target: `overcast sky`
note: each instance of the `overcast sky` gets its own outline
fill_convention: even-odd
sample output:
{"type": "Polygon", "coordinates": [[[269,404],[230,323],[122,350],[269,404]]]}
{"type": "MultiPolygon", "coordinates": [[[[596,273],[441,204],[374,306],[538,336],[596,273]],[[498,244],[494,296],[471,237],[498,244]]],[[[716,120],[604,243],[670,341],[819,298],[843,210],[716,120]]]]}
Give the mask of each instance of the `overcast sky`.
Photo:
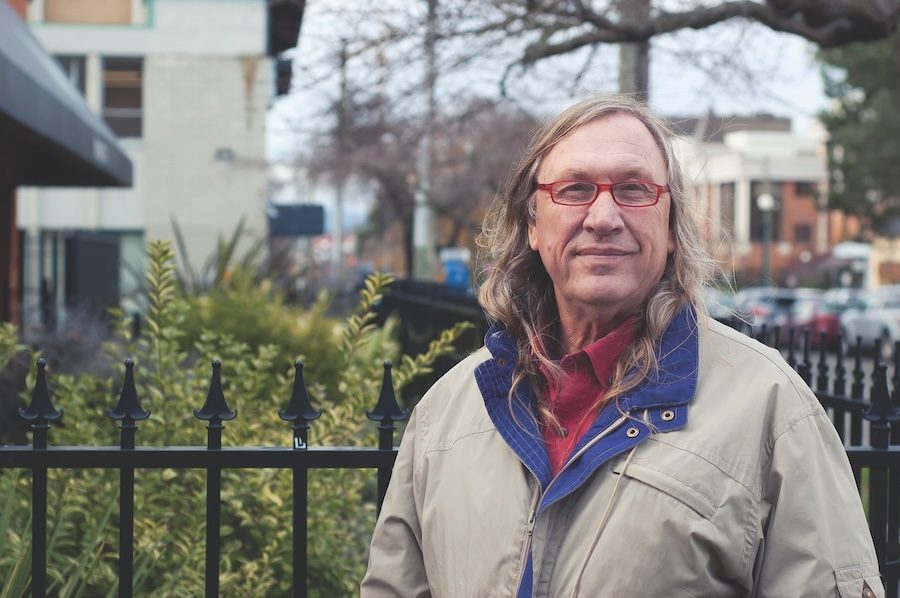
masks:
{"type": "MultiPolygon", "coordinates": [[[[653,39],[651,52],[650,105],[663,114],[674,116],[698,116],[712,109],[719,115],[748,115],[762,112],[792,118],[794,131],[802,134],[808,132],[817,114],[827,108],[819,65],[814,58],[815,46],[793,35],[777,33],[754,23],[732,22],[697,31],[689,30],[653,39]]],[[[296,56],[293,93],[276,101],[269,112],[267,148],[269,157],[286,161],[307,150],[311,133],[333,128],[333,116],[325,109],[337,95],[338,83],[335,48],[349,27],[329,27],[336,17],[319,13],[331,0],[308,3],[296,56]]],[[[612,45],[599,48],[581,86],[572,86],[570,73],[578,69],[586,53],[544,60],[526,74],[509,82],[507,93],[536,114],[553,115],[589,92],[615,92],[618,49],[612,45]]],[[[439,77],[438,101],[442,109],[451,109],[461,99],[474,93],[497,96],[497,82],[506,65],[493,59],[439,77]]],[[[421,61],[400,72],[395,66],[384,71],[394,86],[395,108],[406,113],[424,111],[424,95],[420,93],[423,74],[421,61]]],[[[299,185],[280,201],[312,201],[325,204],[330,217],[334,192],[328,185],[308,186],[308,181],[298,180],[299,185]]],[[[345,209],[349,226],[362,220],[368,209],[372,192],[361,188],[347,194],[345,209]]],[[[366,86],[378,78],[370,64],[351,64],[350,77],[366,86]]],[[[404,52],[418,55],[418,45],[398,50],[404,52]]]]}
{"type": "MultiPolygon", "coordinates": [[[[750,114],[763,112],[793,118],[795,131],[806,132],[816,115],[827,107],[819,66],[814,57],[814,46],[795,36],[773,32],[761,25],[733,22],[697,31],[689,30],[653,39],[651,55],[650,100],[654,108],[667,115],[696,116],[712,109],[719,114],[750,114]]],[[[297,70],[292,94],[275,102],[270,113],[269,155],[273,158],[289,156],[294,148],[302,147],[304,134],[330,125],[322,113],[329,99],[336,96],[338,71],[334,63],[335,36],[341,33],[323,25],[323,19],[315,10],[321,3],[310,3],[296,55],[297,70]]],[[[543,62],[523,76],[512,80],[507,93],[521,100],[524,106],[539,113],[553,114],[589,91],[614,91],[617,54],[616,46],[605,46],[597,52],[591,69],[578,89],[569,89],[563,72],[580,63],[580,57],[572,56],[543,62]]],[[[505,65],[485,63],[439,78],[438,101],[451,106],[458,97],[475,92],[485,95],[497,93],[496,82],[505,65]]],[[[393,80],[407,81],[408,89],[397,93],[407,110],[420,110],[424,104],[421,94],[411,93],[420,80],[422,67],[420,62],[399,76],[396,70],[389,71],[393,80]]],[[[371,77],[372,66],[360,65],[355,77],[371,77]]]]}

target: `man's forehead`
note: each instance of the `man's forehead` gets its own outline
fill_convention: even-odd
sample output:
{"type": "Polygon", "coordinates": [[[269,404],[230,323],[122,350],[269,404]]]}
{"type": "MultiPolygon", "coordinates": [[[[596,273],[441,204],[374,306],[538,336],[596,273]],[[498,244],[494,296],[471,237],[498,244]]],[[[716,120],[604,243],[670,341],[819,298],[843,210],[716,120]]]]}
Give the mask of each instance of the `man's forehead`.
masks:
{"type": "Polygon", "coordinates": [[[546,151],[538,166],[537,173],[543,177],[550,175],[556,180],[610,178],[617,180],[654,178],[657,170],[660,166],[665,170],[666,157],[647,125],[633,115],[616,113],[592,120],[573,129],[546,151]],[[608,126],[613,127],[616,133],[610,136],[608,126]]]}

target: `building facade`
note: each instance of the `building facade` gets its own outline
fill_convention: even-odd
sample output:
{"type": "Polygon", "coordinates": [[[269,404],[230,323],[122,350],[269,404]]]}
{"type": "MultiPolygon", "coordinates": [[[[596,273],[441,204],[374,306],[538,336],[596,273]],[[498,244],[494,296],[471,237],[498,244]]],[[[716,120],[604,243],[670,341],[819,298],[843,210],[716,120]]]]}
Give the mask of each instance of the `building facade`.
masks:
{"type": "Polygon", "coordinates": [[[737,284],[760,282],[767,277],[778,285],[817,284],[815,264],[826,259],[841,233],[826,205],[827,167],[824,132],[816,131],[806,135],[791,133],[789,120],[769,117],[755,117],[741,120],[720,119],[715,129],[701,122],[683,133],[679,149],[704,217],[711,249],[727,272],[734,271],[737,284]],[[775,201],[759,200],[763,195],[769,195],[775,201]]]}
{"type": "Polygon", "coordinates": [[[27,17],[36,36],[58,62],[68,80],[83,94],[88,105],[105,119],[134,165],[134,186],[130,189],[23,188],[19,195],[18,224],[23,235],[23,315],[26,324],[35,323],[40,313],[51,309],[62,317],[76,308],[100,309],[119,302],[128,310],[141,308],[134,300],[142,278],[145,243],[153,239],[176,240],[175,225],[181,231],[184,267],[201,273],[221,238],[228,238],[243,221],[244,236],[238,252],[265,236],[265,122],[267,108],[275,93],[274,55],[296,43],[303,2],[254,0],[30,0],[27,17]],[[289,42],[272,37],[279,19],[294,17],[287,27],[289,42]],[[284,14],[277,13],[284,5],[291,9],[284,14]]]}

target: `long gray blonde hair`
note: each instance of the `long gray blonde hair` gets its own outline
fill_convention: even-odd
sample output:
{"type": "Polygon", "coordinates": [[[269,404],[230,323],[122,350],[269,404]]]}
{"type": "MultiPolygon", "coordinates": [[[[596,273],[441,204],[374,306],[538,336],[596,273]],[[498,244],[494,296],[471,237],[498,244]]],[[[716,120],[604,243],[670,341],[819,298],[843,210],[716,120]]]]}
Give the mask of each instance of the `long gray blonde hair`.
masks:
{"type": "Polygon", "coordinates": [[[535,214],[535,190],[537,172],[543,159],[556,144],[577,128],[594,120],[616,114],[628,114],[640,120],[650,132],[662,153],[666,164],[670,199],[670,227],[674,234],[676,249],[668,258],[661,280],[652,290],[638,321],[634,342],[623,352],[616,365],[612,383],[603,400],[608,401],[634,388],[657,368],[656,349],[660,338],[676,314],[686,305],[693,305],[699,314],[705,312],[701,290],[714,274],[716,266],[705,247],[700,232],[699,215],[689,197],[686,181],[672,144],[674,135],[666,123],[642,104],[626,96],[595,96],[577,103],[537,130],[509,178],[504,190],[495,197],[487,214],[479,241],[482,284],[478,295],[481,304],[490,319],[500,323],[516,339],[518,355],[510,401],[517,385],[527,381],[538,396],[538,416],[544,424],[559,426],[544,399],[542,370],[548,373],[554,383],[559,381],[562,371],[543,350],[556,325],[557,315],[553,285],[538,253],[530,248],[527,228],[535,214]]]}

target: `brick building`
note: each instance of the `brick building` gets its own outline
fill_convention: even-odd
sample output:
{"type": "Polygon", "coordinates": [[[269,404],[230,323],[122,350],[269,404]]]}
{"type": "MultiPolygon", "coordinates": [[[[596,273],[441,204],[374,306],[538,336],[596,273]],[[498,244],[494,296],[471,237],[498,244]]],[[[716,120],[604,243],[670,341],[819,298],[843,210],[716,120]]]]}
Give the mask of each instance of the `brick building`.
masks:
{"type": "Polygon", "coordinates": [[[814,264],[827,258],[833,245],[843,239],[848,229],[835,225],[840,216],[829,211],[826,205],[827,168],[824,131],[817,129],[803,136],[791,132],[789,120],[764,115],[744,118],[726,118],[709,115],[703,118],[675,121],[682,135],[679,147],[689,178],[693,183],[705,221],[711,249],[729,271],[733,269],[738,284],[758,281],[763,274],[766,227],[768,218],[770,275],[774,282],[781,285],[818,284],[818,280],[804,280],[803,277],[816,277],[814,264]],[[766,216],[757,199],[764,194],[772,195],[775,206],[766,216]]]}

